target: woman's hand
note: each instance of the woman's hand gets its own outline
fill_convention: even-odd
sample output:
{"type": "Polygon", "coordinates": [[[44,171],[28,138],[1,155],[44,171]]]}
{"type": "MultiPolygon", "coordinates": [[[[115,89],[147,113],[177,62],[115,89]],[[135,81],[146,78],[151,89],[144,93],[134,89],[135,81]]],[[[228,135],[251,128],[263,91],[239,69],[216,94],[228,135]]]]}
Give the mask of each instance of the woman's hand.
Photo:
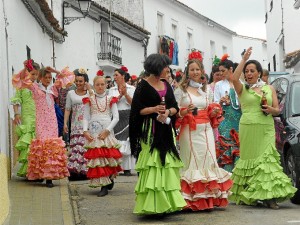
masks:
{"type": "Polygon", "coordinates": [[[168,113],[167,112],[163,114],[159,114],[157,117],[157,121],[162,122],[160,123],[165,123],[167,118],[168,118],[168,113]]]}
{"type": "Polygon", "coordinates": [[[84,131],[83,134],[86,139],[90,142],[94,140],[94,139],[90,134],[88,131],[84,131]]]}
{"type": "Polygon", "coordinates": [[[187,109],[187,113],[189,113],[193,111],[195,107],[195,105],[191,103],[191,104],[188,105],[187,109]]]}
{"type": "Polygon", "coordinates": [[[128,95],[127,94],[127,90],[126,85],[121,85],[123,86],[120,86],[118,90],[120,94],[121,97],[124,96],[128,95]]]}
{"type": "Polygon", "coordinates": [[[246,51],[244,55],[243,56],[243,60],[246,61],[249,59],[252,53],[252,47],[249,47],[246,51]]]}
{"type": "Polygon", "coordinates": [[[107,138],[110,133],[110,131],[106,129],[104,129],[98,136],[98,138],[101,140],[105,140],[103,139],[107,138]]]}
{"type": "Polygon", "coordinates": [[[64,133],[68,133],[68,128],[67,124],[64,124],[63,131],[64,129],[64,133]]]}

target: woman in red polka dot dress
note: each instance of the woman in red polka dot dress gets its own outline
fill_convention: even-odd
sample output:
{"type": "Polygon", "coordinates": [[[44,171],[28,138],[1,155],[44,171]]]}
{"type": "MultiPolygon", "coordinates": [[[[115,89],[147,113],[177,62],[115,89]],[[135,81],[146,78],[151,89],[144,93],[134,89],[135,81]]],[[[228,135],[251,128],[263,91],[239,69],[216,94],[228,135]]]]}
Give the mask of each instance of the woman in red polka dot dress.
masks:
{"type": "Polygon", "coordinates": [[[46,179],[46,186],[50,188],[53,187],[52,180],[59,179],[69,176],[69,173],[67,167],[67,159],[65,145],[64,141],[58,137],[58,126],[54,106],[54,99],[58,94],[56,86],[60,85],[58,83],[52,86],[52,77],[51,72],[55,72],[55,70],[49,67],[40,70],[40,83],[33,83],[30,79],[30,75],[26,69],[22,70],[19,74],[14,75],[12,83],[17,88],[29,88],[32,92],[36,107],[36,138],[31,141],[28,159],[28,167],[27,176],[28,180],[46,179]]]}

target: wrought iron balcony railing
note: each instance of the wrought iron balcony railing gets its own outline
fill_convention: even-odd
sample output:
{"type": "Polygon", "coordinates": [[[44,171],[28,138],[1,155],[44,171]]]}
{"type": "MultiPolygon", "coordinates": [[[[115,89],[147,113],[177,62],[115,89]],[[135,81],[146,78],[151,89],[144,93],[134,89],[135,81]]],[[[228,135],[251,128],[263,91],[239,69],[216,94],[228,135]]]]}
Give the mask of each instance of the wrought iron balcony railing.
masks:
{"type": "Polygon", "coordinates": [[[109,60],[117,64],[122,65],[122,54],[121,39],[115,36],[110,33],[106,32],[101,32],[103,33],[99,33],[100,39],[100,53],[97,54],[98,60],[109,60]]]}

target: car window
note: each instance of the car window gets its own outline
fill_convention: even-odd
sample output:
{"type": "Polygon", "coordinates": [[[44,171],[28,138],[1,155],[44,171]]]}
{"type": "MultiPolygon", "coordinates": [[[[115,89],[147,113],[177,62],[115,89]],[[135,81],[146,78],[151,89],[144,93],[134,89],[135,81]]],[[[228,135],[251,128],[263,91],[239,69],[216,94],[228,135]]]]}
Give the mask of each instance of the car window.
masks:
{"type": "Polygon", "coordinates": [[[300,82],[297,82],[293,83],[293,84],[291,88],[291,112],[292,114],[296,114],[300,113],[300,106],[299,102],[300,92],[300,82]]]}
{"type": "Polygon", "coordinates": [[[276,79],[272,84],[276,92],[278,100],[279,108],[281,112],[283,108],[284,108],[286,96],[286,94],[288,86],[288,80],[284,78],[278,78],[280,79],[276,79]]]}

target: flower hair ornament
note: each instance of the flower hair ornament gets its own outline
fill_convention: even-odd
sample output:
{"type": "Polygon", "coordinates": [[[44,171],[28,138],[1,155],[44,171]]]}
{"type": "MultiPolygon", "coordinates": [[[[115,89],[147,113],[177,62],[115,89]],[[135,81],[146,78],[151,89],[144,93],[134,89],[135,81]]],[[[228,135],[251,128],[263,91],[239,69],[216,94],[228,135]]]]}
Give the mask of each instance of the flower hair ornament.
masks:
{"type": "Polygon", "coordinates": [[[176,77],[180,77],[181,76],[181,72],[179,71],[177,71],[175,75],[176,77]]]}
{"type": "Polygon", "coordinates": [[[80,74],[87,74],[87,70],[83,68],[79,68],[78,71],[80,74]]]}
{"type": "Polygon", "coordinates": [[[193,50],[188,56],[188,60],[196,59],[200,61],[204,60],[203,59],[201,52],[198,50],[193,50]]]}
{"type": "Polygon", "coordinates": [[[213,64],[214,66],[218,66],[218,65],[220,62],[221,61],[220,58],[219,58],[215,55],[214,59],[213,60],[213,64]]]}
{"type": "Polygon", "coordinates": [[[126,66],[121,66],[121,68],[120,69],[127,73],[128,73],[128,70],[126,66]]]}
{"type": "Polygon", "coordinates": [[[135,80],[133,81],[137,80],[137,75],[131,75],[131,80],[135,80]]]}
{"type": "Polygon", "coordinates": [[[63,89],[67,87],[68,86],[73,84],[75,80],[75,75],[73,71],[69,70],[69,67],[68,66],[66,67],[61,70],[59,74],[57,74],[56,79],[58,81],[61,83],[61,86],[63,89]]]}
{"type": "Polygon", "coordinates": [[[230,57],[227,53],[225,54],[221,57],[221,62],[223,62],[229,58],[230,57]]]}
{"type": "Polygon", "coordinates": [[[103,70],[98,70],[96,74],[98,76],[104,76],[104,74],[103,70]]]}
{"type": "Polygon", "coordinates": [[[26,68],[29,72],[33,70],[34,68],[32,64],[33,64],[33,60],[31,59],[27,60],[26,60],[24,64],[26,68]]]}

